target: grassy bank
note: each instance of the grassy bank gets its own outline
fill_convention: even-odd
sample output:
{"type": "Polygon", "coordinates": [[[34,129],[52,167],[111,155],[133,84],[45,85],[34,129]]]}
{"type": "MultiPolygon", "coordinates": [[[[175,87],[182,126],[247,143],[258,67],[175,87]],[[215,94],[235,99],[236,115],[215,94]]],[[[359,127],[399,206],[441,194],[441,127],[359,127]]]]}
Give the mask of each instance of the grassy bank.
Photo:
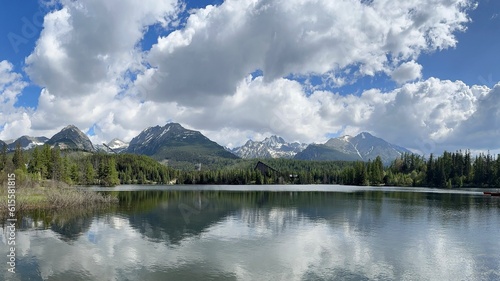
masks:
{"type": "MultiPolygon", "coordinates": [[[[64,210],[80,208],[99,208],[104,207],[118,203],[118,198],[107,195],[103,195],[99,193],[70,186],[60,182],[47,181],[41,182],[35,182],[27,180],[18,184],[16,182],[16,203],[15,201],[16,213],[37,210],[64,210]]],[[[0,194],[0,217],[7,217],[8,208],[8,203],[7,201],[8,191],[6,182],[3,182],[0,194]]]]}

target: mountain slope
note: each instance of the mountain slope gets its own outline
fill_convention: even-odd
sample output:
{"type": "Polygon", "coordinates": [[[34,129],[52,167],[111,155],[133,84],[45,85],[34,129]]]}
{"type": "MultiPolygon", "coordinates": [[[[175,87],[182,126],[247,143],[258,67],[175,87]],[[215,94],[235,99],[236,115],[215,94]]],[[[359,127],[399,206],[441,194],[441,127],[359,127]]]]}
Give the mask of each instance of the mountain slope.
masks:
{"type": "Polygon", "coordinates": [[[248,159],[251,158],[292,158],[299,152],[305,149],[307,145],[303,144],[297,142],[291,143],[286,142],[283,138],[273,135],[273,136],[266,138],[262,141],[255,141],[249,140],[242,146],[233,149],[230,151],[242,158],[248,159]]]}
{"type": "Polygon", "coordinates": [[[130,144],[119,139],[115,138],[116,139],[111,140],[107,145],[112,149],[118,152],[122,151],[127,149],[129,145],[130,144]]]}
{"type": "Polygon", "coordinates": [[[123,141],[117,138],[115,138],[106,144],[105,143],[99,144],[94,145],[96,151],[107,153],[120,153],[125,151],[128,147],[129,143],[123,141]]]}
{"type": "Polygon", "coordinates": [[[61,130],[60,132],[56,134],[45,143],[51,146],[58,147],[61,149],[75,149],[87,151],[95,151],[94,147],[88,137],[74,125],[69,125],[61,130]]]}
{"type": "Polygon", "coordinates": [[[302,160],[329,161],[351,161],[362,160],[355,155],[354,155],[337,150],[327,146],[324,144],[311,144],[304,150],[296,155],[293,159],[302,160]]]}
{"type": "Polygon", "coordinates": [[[349,141],[365,161],[374,160],[377,156],[381,157],[383,162],[387,163],[399,157],[404,153],[412,153],[408,149],[389,143],[382,139],[365,132],[359,134],[355,137],[349,141]]]}
{"type": "Polygon", "coordinates": [[[325,144],[316,144],[308,146],[305,150],[295,156],[295,159],[308,160],[330,160],[363,161],[374,160],[378,155],[386,165],[404,153],[411,153],[409,150],[389,143],[382,139],[365,132],[363,132],[354,137],[345,136],[328,140],[325,144]]]}
{"type": "Polygon", "coordinates": [[[48,141],[49,139],[46,137],[38,137],[22,136],[14,141],[8,145],[8,150],[12,151],[16,149],[17,143],[19,143],[22,149],[26,150],[34,147],[35,146],[42,145],[48,141]]]}
{"type": "Polygon", "coordinates": [[[163,160],[193,163],[202,163],[207,164],[212,163],[218,159],[234,159],[239,158],[223,148],[223,147],[212,141],[198,131],[190,130],[183,128],[180,124],[174,123],[169,123],[162,127],[159,126],[151,127],[143,131],[130,142],[126,152],[130,153],[147,155],[163,162],[163,160]]]}

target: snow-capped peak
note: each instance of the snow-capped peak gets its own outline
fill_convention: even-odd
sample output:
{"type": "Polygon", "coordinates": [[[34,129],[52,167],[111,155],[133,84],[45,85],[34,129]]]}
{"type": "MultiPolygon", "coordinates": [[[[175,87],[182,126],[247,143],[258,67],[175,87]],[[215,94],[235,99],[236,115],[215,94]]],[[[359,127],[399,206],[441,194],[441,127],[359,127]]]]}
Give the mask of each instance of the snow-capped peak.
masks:
{"type": "Polygon", "coordinates": [[[119,139],[116,138],[112,140],[108,143],[108,146],[112,149],[117,149],[124,148],[128,147],[128,143],[125,142],[119,139]]]}
{"type": "Polygon", "coordinates": [[[282,138],[278,136],[272,135],[274,136],[267,137],[261,141],[256,141],[248,140],[243,146],[232,149],[231,151],[235,154],[243,158],[292,158],[296,154],[304,149],[307,145],[296,142],[292,143],[288,143],[282,138]]]}
{"type": "Polygon", "coordinates": [[[352,136],[348,135],[345,135],[339,138],[342,140],[348,142],[352,139],[352,136]]]}

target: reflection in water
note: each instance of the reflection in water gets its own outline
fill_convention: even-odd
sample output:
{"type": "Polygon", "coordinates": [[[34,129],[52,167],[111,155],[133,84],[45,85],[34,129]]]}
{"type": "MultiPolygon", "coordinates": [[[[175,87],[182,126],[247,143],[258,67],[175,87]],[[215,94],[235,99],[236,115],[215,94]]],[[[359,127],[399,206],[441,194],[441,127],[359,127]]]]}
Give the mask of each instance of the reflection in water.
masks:
{"type": "MultiPolygon", "coordinates": [[[[23,218],[22,231],[17,233],[18,275],[12,276],[0,272],[0,279],[27,280],[303,280],[500,280],[500,241],[497,236],[500,231],[500,199],[462,193],[399,192],[389,189],[359,190],[355,192],[334,192],[204,191],[157,191],[117,192],[122,203],[116,209],[62,216],[55,214],[30,214],[23,218]]],[[[4,254],[0,260],[5,265],[6,259],[4,254]]]]}

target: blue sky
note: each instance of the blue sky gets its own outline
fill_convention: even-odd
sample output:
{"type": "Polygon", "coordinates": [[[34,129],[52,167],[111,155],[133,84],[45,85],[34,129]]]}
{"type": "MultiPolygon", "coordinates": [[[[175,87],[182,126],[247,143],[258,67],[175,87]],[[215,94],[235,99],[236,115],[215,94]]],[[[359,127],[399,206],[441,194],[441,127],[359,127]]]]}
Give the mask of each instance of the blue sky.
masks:
{"type": "Polygon", "coordinates": [[[429,77],[438,77],[442,79],[456,80],[460,80],[470,85],[475,84],[485,84],[490,87],[500,80],[500,55],[497,53],[500,48],[500,1],[485,0],[487,1],[480,1],[478,7],[469,14],[473,22],[467,25],[468,28],[466,32],[457,34],[458,45],[455,49],[447,50],[435,53],[423,55],[419,61],[424,67],[424,78],[429,77]]]}
{"type": "MultiPolygon", "coordinates": [[[[293,36],[313,36],[329,25],[331,34],[351,32],[342,26],[342,20],[348,26],[352,19],[341,14],[342,9],[321,1],[296,4],[305,12],[293,17],[287,5],[295,5],[294,1],[283,4],[274,3],[264,6],[246,1],[147,1],[135,15],[133,2],[123,5],[123,11],[140,19],[134,42],[104,42],[99,51],[99,30],[127,20],[116,14],[112,19],[100,18],[98,3],[93,1],[53,1],[7,1],[0,5],[0,60],[12,65],[10,72],[21,76],[16,81],[26,83],[17,95],[15,105],[0,115],[1,138],[6,139],[18,133],[35,134],[49,134],[63,127],[65,122],[74,123],[100,140],[111,139],[113,135],[127,140],[141,128],[172,120],[203,131],[216,140],[230,146],[241,144],[248,135],[256,139],[272,134],[279,134],[290,140],[322,142],[326,137],[368,131],[410,147],[412,139],[430,140],[437,145],[466,146],[456,142],[456,132],[470,132],[470,117],[478,118],[480,102],[500,80],[500,2],[483,0],[473,10],[474,2],[466,0],[439,1],[434,11],[429,1],[423,0],[414,7],[408,7],[396,1],[375,1],[370,4],[356,4],[360,17],[370,16],[367,27],[352,26],[352,39],[334,35],[319,46],[307,41],[294,45],[293,36]],[[407,126],[391,114],[406,105],[400,104],[404,90],[412,91],[412,98],[422,96],[432,97],[434,109],[422,115],[423,124],[413,136],[404,137],[407,126]],[[415,20],[413,24],[385,28],[387,36],[399,28],[413,29],[414,37],[401,32],[395,40],[370,44],[356,37],[378,39],[377,28],[384,31],[384,23],[369,20],[376,18],[381,21],[393,15],[392,22],[415,20]],[[255,120],[250,107],[236,109],[243,114],[230,115],[231,107],[261,103],[268,99],[268,103],[284,101],[266,111],[267,123],[255,120]],[[88,58],[68,57],[66,62],[51,61],[50,49],[44,49],[52,37],[59,41],[62,53],[88,55],[88,58]],[[445,102],[451,98],[436,94],[447,83],[451,80],[450,95],[469,97],[452,105],[445,102]],[[82,116],[75,109],[55,114],[55,107],[88,105],[87,110],[95,113],[82,116]],[[128,105],[141,121],[133,125],[118,108],[128,105]],[[68,24],[73,31],[60,35],[58,29],[47,30],[51,22],[68,24]],[[398,123],[392,130],[375,125],[375,119],[398,123]],[[109,107],[90,103],[93,94],[104,98],[109,107]],[[97,27],[89,33],[82,24],[87,20],[95,22],[97,27]],[[381,2],[397,6],[392,14],[382,9],[381,2]],[[12,129],[21,115],[26,128],[12,129]],[[73,63],[75,67],[60,77],[62,69],[73,63]],[[304,15],[313,17],[301,23],[296,18],[304,15]],[[312,32],[300,35],[297,30],[304,27],[312,32]],[[452,112],[465,107],[464,114],[459,116],[452,112]],[[421,27],[413,28],[421,18],[426,21],[421,27]],[[438,124],[439,117],[448,120],[444,126],[438,124]],[[419,31],[428,43],[418,41],[419,31]],[[94,38],[77,44],[78,38],[94,38]],[[474,85],[487,86],[487,90],[474,88],[474,85]],[[69,18],[61,17],[66,8],[69,18]],[[131,62],[124,68],[124,57],[131,62]],[[451,38],[456,41],[456,46],[450,46],[451,38]],[[467,29],[459,32],[458,24],[467,29]],[[215,5],[212,9],[206,9],[207,4],[215,5]],[[317,124],[312,130],[309,122],[317,124]],[[67,93],[76,86],[75,93],[67,93]],[[425,88],[430,92],[417,92],[425,88]],[[269,44],[265,41],[279,40],[269,44]]],[[[116,30],[102,37],[118,34],[125,31],[116,30]]],[[[268,104],[257,109],[265,112],[268,104]]]]}

